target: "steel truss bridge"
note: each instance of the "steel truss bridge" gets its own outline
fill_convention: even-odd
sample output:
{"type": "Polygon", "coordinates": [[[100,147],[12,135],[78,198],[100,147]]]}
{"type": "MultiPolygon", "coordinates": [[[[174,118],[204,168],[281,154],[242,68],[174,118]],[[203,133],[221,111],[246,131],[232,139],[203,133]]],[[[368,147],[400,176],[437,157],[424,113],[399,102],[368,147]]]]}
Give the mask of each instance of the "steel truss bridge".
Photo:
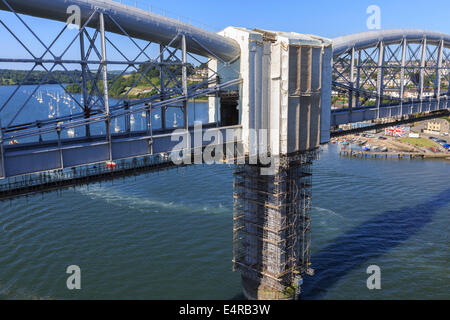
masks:
{"type": "Polygon", "coordinates": [[[239,77],[226,83],[219,83],[217,73],[211,70],[198,81],[188,81],[195,71],[188,67],[195,63],[206,65],[212,58],[226,63],[239,57],[239,49],[234,42],[212,33],[163,17],[110,1],[48,1],[38,2],[1,0],[0,9],[8,11],[27,34],[18,33],[2,19],[0,23],[4,33],[16,40],[26,57],[8,57],[5,51],[0,60],[1,65],[15,66],[19,69],[27,68],[27,73],[0,107],[1,130],[0,135],[1,146],[0,177],[10,177],[51,170],[58,170],[103,162],[161,153],[169,150],[177,143],[171,141],[171,134],[177,127],[167,125],[165,117],[167,108],[178,108],[183,113],[178,128],[191,129],[194,119],[189,119],[188,101],[203,96],[216,95],[222,90],[241,81],[239,77]],[[67,23],[62,24],[58,33],[46,43],[38,32],[39,25],[28,23],[23,14],[37,16],[65,22],[68,16],[67,8],[70,3],[81,8],[81,29],[72,32],[67,23]],[[69,113],[60,112],[51,118],[36,118],[32,121],[22,115],[32,112],[32,102],[37,99],[50,100],[54,109],[58,103],[70,101],[73,106],[69,113]],[[139,75],[120,97],[112,102],[109,90],[131,71],[139,75]],[[65,91],[64,97],[47,96],[41,97],[43,85],[50,79],[65,91]],[[39,84],[26,93],[25,99],[18,98],[30,77],[38,70],[44,72],[39,84]],[[143,83],[151,88],[144,98],[130,99],[129,95],[143,83]],[[63,73],[70,80],[63,85],[60,80],[54,78],[55,70],[63,73]],[[42,49],[36,52],[27,43],[26,35],[42,49]],[[138,116],[144,121],[139,128],[133,129],[131,124],[138,116]],[[67,89],[66,85],[75,86],[81,94],[75,94],[67,89]],[[161,118],[155,128],[152,120],[155,113],[161,118]],[[122,124],[119,130],[111,129],[114,123],[122,124]],[[151,73],[156,71],[158,79],[150,78],[151,73]],[[75,73],[75,69],[81,70],[80,74],[75,73]]]}
{"type": "Polygon", "coordinates": [[[407,30],[399,29],[375,31],[340,37],[333,40],[333,51],[332,112],[331,125],[335,126],[343,124],[386,118],[396,118],[401,119],[409,115],[449,109],[450,53],[450,35],[420,30],[407,30]]]}
{"type": "MultiPolygon", "coordinates": [[[[2,39],[10,38],[24,54],[20,56],[4,47],[0,56],[0,69],[20,69],[25,73],[5,99],[0,100],[0,179],[7,182],[0,185],[0,199],[68,186],[65,180],[87,182],[114,176],[104,164],[108,161],[115,161],[118,167],[115,172],[128,175],[134,167],[139,171],[169,167],[166,154],[179,142],[171,140],[173,130],[182,128],[186,134],[193,131],[195,113],[190,107],[189,101],[202,97],[218,97],[239,86],[245,77],[237,71],[232,80],[222,81],[218,71],[209,67],[212,61],[228,66],[240,57],[240,46],[233,40],[182,22],[111,1],[91,0],[54,1],[0,0],[0,24],[2,39]],[[61,22],[60,27],[52,36],[40,30],[39,19],[49,19],[61,22]],[[80,29],[73,30],[66,22],[70,14],[78,12],[67,7],[74,4],[80,11],[80,29]],[[111,93],[127,77],[132,77],[132,82],[114,100],[111,93]],[[166,116],[170,110],[178,110],[181,118],[175,126],[166,116]],[[65,93],[57,96],[46,88],[47,83],[58,84],[65,93]],[[38,85],[26,86],[35,76],[37,71],[41,71],[38,85]],[[57,110],[64,103],[67,107],[57,110]],[[55,76],[64,76],[64,81],[55,76]]],[[[450,35],[418,30],[386,30],[340,37],[333,40],[333,65],[331,126],[376,119],[402,117],[439,110],[448,110],[450,54],[450,35]]],[[[222,132],[229,128],[239,129],[241,125],[223,126],[219,115],[221,110],[209,110],[209,120],[203,129],[214,128],[222,132]]]]}

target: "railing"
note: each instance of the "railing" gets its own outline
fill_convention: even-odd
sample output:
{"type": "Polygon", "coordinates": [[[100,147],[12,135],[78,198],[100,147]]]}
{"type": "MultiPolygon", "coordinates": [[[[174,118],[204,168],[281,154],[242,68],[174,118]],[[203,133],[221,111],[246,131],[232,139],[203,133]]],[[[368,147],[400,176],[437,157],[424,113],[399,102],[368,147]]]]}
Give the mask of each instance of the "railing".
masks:
{"type": "Polygon", "coordinates": [[[140,9],[178,20],[178,21],[190,24],[209,31],[216,32],[220,31],[220,28],[215,27],[204,23],[198,20],[187,17],[175,12],[162,8],[153,5],[150,1],[146,2],[133,0],[111,0],[125,5],[140,9]]]}
{"type": "Polygon", "coordinates": [[[80,167],[33,174],[6,180],[0,183],[0,200],[3,200],[14,197],[39,192],[45,192],[68,187],[113,179],[122,176],[127,176],[141,172],[158,171],[175,167],[167,153],[148,156],[138,157],[132,159],[122,160],[112,163],[100,163],[92,165],[80,167]]]}

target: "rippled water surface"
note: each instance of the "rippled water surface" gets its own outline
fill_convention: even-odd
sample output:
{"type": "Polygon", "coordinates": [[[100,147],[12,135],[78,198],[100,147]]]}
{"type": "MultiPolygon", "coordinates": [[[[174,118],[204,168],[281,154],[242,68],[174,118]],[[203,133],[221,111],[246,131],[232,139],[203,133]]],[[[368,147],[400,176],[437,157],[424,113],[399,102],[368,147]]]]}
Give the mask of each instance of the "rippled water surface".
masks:
{"type": "MultiPolygon", "coordinates": [[[[239,275],[232,272],[232,168],[225,165],[208,166],[204,165],[117,180],[112,183],[98,184],[0,203],[0,299],[225,299],[242,298],[239,275]],[[66,287],[66,267],[73,264],[82,267],[82,290],[70,292],[66,287]]],[[[312,214],[312,261],[317,275],[305,279],[303,299],[389,299],[450,298],[449,243],[450,205],[450,162],[413,160],[364,160],[339,157],[336,145],[324,146],[320,159],[314,165],[313,209],[312,214]],[[366,267],[374,264],[381,268],[381,290],[369,291],[366,286],[366,267]]]]}
{"type": "MultiPolygon", "coordinates": [[[[136,177],[55,193],[34,196],[0,204],[0,292],[1,298],[50,299],[70,298],[207,299],[241,298],[239,276],[231,271],[232,231],[232,169],[224,165],[211,166],[197,166],[136,177]],[[66,290],[66,267],[72,264],[80,265],[82,272],[82,291],[66,290]]],[[[450,287],[448,238],[450,206],[450,163],[430,161],[363,160],[339,158],[334,146],[325,147],[314,167],[312,257],[316,275],[306,279],[303,298],[384,298],[447,298],[450,287]],[[369,291],[366,287],[366,267],[373,264],[380,266],[382,273],[382,291],[369,291]]]]}

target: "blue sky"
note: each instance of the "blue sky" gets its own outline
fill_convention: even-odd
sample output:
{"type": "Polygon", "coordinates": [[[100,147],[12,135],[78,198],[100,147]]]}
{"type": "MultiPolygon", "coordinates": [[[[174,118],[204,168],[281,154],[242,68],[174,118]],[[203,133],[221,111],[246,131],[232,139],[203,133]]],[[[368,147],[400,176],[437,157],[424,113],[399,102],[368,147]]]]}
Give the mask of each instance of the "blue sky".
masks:
{"type": "Polygon", "coordinates": [[[407,1],[353,0],[328,1],[320,0],[229,0],[225,1],[209,0],[191,0],[187,1],[173,0],[163,0],[149,1],[139,0],[143,4],[148,3],[159,8],[164,8],[171,12],[177,13],[220,29],[230,25],[235,26],[307,33],[311,33],[330,38],[351,33],[366,31],[367,7],[371,5],[378,5],[381,10],[381,29],[392,28],[419,28],[450,33],[450,1],[440,0],[411,0],[407,1]]]}
{"type": "MultiPolygon", "coordinates": [[[[167,11],[167,15],[176,18],[182,15],[182,20],[188,22],[191,18],[196,25],[203,24],[214,27],[217,31],[228,26],[234,26],[296,32],[313,34],[330,38],[353,33],[367,31],[366,21],[369,15],[365,12],[369,5],[378,5],[381,10],[381,29],[400,28],[417,28],[450,33],[450,1],[422,0],[397,1],[373,0],[345,0],[335,1],[307,0],[228,0],[224,1],[212,0],[191,0],[187,1],[175,0],[137,0],[138,6],[142,8],[147,8],[151,5],[154,12],[161,13],[163,9],[167,11]]],[[[24,42],[33,50],[40,51],[41,47],[11,13],[0,12],[0,19],[19,34],[24,42]]],[[[62,24],[35,18],[26,17],[48,45],[61,29],[62,24]]],[[[0,36],[2,40],[2,55],[12,57],[25,57],[23,48],[0,26],[0,36]]],[[[134,0],[123,0],[124,3],[134,4],[134,0]]],[[[62,40],[60,48],[71,40],[62,40]]],[[[72,55],[77,56],[78,52],[72,55]]]]}
{"type": "MultiPolygon", "coordinates": [[[[302,33],[309,33],[331,38],[336,36],[365,31],[367,17],[366,8],[371,5],[378,5],[381,10],[381,29],[394,28],[419,28],[450,33],[450,1],[440,0],[403,0],[399,1],[391,0],[344,0],[336,1],[326,0],[228,0],[224,1],[210,0],[138,0],[138,6],[143,7],[152,6],[157,13],[165,9],[171,17],[183,16],[218,29],[230,26],[237,26],[285,31],[294,31],[302,33]]],[[[53,27],[52,23],[42,22],[41,27],[50,31],[53,27]]],[[[123,0],[124,3],[134,4],[135,0],[123,0]]]]}

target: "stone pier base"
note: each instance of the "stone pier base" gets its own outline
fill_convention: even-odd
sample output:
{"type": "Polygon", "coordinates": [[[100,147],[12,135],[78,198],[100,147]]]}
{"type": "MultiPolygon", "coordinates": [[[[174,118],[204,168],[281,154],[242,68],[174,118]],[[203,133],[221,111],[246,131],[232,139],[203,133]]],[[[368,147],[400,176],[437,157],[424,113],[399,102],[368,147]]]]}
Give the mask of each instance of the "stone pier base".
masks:
{"type": "Polygon", "coordinates": [[[294,300],[298,297],[294,290],[287,290],[281,291],[267,286],[263,284],[248,278],[242,276],[242,290],[244,295],[247,300],[294,300]]]}

